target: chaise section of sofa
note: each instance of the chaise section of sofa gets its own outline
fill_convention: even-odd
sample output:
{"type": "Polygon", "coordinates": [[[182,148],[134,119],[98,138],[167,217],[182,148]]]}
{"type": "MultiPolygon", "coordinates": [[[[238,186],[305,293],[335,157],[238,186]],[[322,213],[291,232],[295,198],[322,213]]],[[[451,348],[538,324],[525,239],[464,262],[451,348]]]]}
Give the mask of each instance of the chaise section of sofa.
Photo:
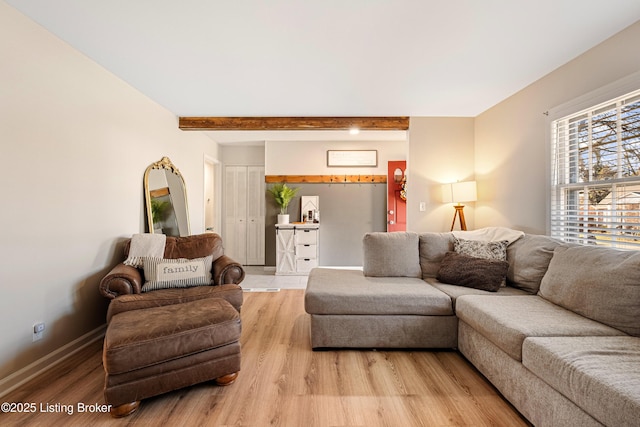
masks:
{"type": "Polygon", "coordinates": [[[416,277],[366,277],[361,270],[351,270],[316,268],[311,271],[305,293],[305,309],[311,318],[311,328],[312,348],[424,348],[454,348],[457,344],[457,319],[453,312],[450,297],[416,277]]]}

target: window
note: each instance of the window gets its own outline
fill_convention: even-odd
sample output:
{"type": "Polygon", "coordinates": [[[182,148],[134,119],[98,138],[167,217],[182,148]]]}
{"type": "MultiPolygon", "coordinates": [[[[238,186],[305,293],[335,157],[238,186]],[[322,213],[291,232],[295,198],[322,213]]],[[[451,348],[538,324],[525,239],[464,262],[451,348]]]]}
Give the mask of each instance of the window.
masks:
{"type": "Polygon", "coordinates": [[[612,100],[555,120],[551,121],[551,204],[550,227],[551,235],[568,242],[602,245],[626,249],[640,249],[640,89],[612,100]]]}

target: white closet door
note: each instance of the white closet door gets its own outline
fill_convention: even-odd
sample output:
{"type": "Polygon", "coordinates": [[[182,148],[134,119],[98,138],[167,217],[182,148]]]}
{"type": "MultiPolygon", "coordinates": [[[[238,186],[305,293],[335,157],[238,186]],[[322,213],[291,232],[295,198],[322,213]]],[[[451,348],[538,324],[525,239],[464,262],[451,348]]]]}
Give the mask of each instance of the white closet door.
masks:
{"type": "Polygon", "coordinates": [[[225,169],[225,232],[223,237],[223,241],[225,249],[225,254],[241,264],[246,264],[247,218],[247,170],[246,166],[227,166],[225,169]]]}
{"type": "Polygon", "coordinates": [[[236,261],[246,265],[264,265],[265,253],[264,249],[265,243],[265,197],[264,166],[225,166],[225,231],[223,238],[226,254],[236,261]]]}
{"type": "Polygon", "coordinates": [[[246,264],[251,265],[264,265],[265,259],[265,191],[264,166],[247,166],[247,221],[246,264]]]}

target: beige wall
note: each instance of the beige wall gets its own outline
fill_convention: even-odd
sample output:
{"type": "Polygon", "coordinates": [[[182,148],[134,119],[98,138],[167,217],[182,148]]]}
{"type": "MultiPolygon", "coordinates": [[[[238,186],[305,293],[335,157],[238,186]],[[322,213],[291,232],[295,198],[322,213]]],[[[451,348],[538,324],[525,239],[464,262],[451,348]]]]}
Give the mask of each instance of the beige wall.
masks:
{"type": "MultiPolygon", "coordinates": [[[[474,176],[474,118],[432,117],[411,117],[408,149],[408,163],[407,226],[408,230],[420,232],[427,231],[441,232],[450,230],[452,218],[455,212],[451,204],[441,204],[441,184],[451,182],[472,180],[474,176]],[[420,202],[424,202],[426,206],[425,212],[419,209],[420,202]]],[[[465,209],[465,216],[468,229],[474,228],[474,203],[467,203],[465,209]]],[[[457,229],[460,223],[456,222],[457,229]]]]}
{"type": "Polygon", "coordinates": [[[534,233],[547,233],[547,193],[549,185],[547,135],[548,126],[546,116],[542,113],[640,70],[640,56],[635,51],[640,38],[640,21],[585,53],[475,118],[475,169],[478,188],[475,223],[476,227],[498,225],[511,227],[534,233]]]}
{"type": "Polygon", "coordinates": [[[2,165],[0,171],[3,193],[0,221],[2,228],[0,240],[0,292],[0,393],[7,387],[9,375],[102,325],[105,321],[106,301],[97,292],[99,279],[121,258],[121,242],[132,234],[144,231],[142,178],[146,166],[166,155],[176,164],[186,179],[192,233],[203,231],[203,156],[218,158],[217,145],[201,133],[178,131],[176,117],[4,3],[0,1],[0,144],[2,165]],[[36,320],[47,323],[43,340],[33,343],[31,329],[36,320]]]}

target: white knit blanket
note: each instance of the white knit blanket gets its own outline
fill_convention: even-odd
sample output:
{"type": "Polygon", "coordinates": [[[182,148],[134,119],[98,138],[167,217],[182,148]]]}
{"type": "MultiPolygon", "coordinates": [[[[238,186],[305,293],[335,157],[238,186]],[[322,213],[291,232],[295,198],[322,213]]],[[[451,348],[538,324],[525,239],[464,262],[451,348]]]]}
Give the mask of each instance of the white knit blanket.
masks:
{"type": "Polygon", "coordinates": [[[506,240],[510,244],[522,237],[525,233],[521,231],[503,227],[487,227],[481,229],[469,231],[453,231],[454,236],[460,239],[484,241],[501,241],[506,240]]]}
{"type": "Polygon", "coordinates": [[[132,237],[128,257],[123,263],[140,269],[143,265],[143,257],[163,258],[166,241],[166,235],[162,234],[134,234],[132,237]]]}

